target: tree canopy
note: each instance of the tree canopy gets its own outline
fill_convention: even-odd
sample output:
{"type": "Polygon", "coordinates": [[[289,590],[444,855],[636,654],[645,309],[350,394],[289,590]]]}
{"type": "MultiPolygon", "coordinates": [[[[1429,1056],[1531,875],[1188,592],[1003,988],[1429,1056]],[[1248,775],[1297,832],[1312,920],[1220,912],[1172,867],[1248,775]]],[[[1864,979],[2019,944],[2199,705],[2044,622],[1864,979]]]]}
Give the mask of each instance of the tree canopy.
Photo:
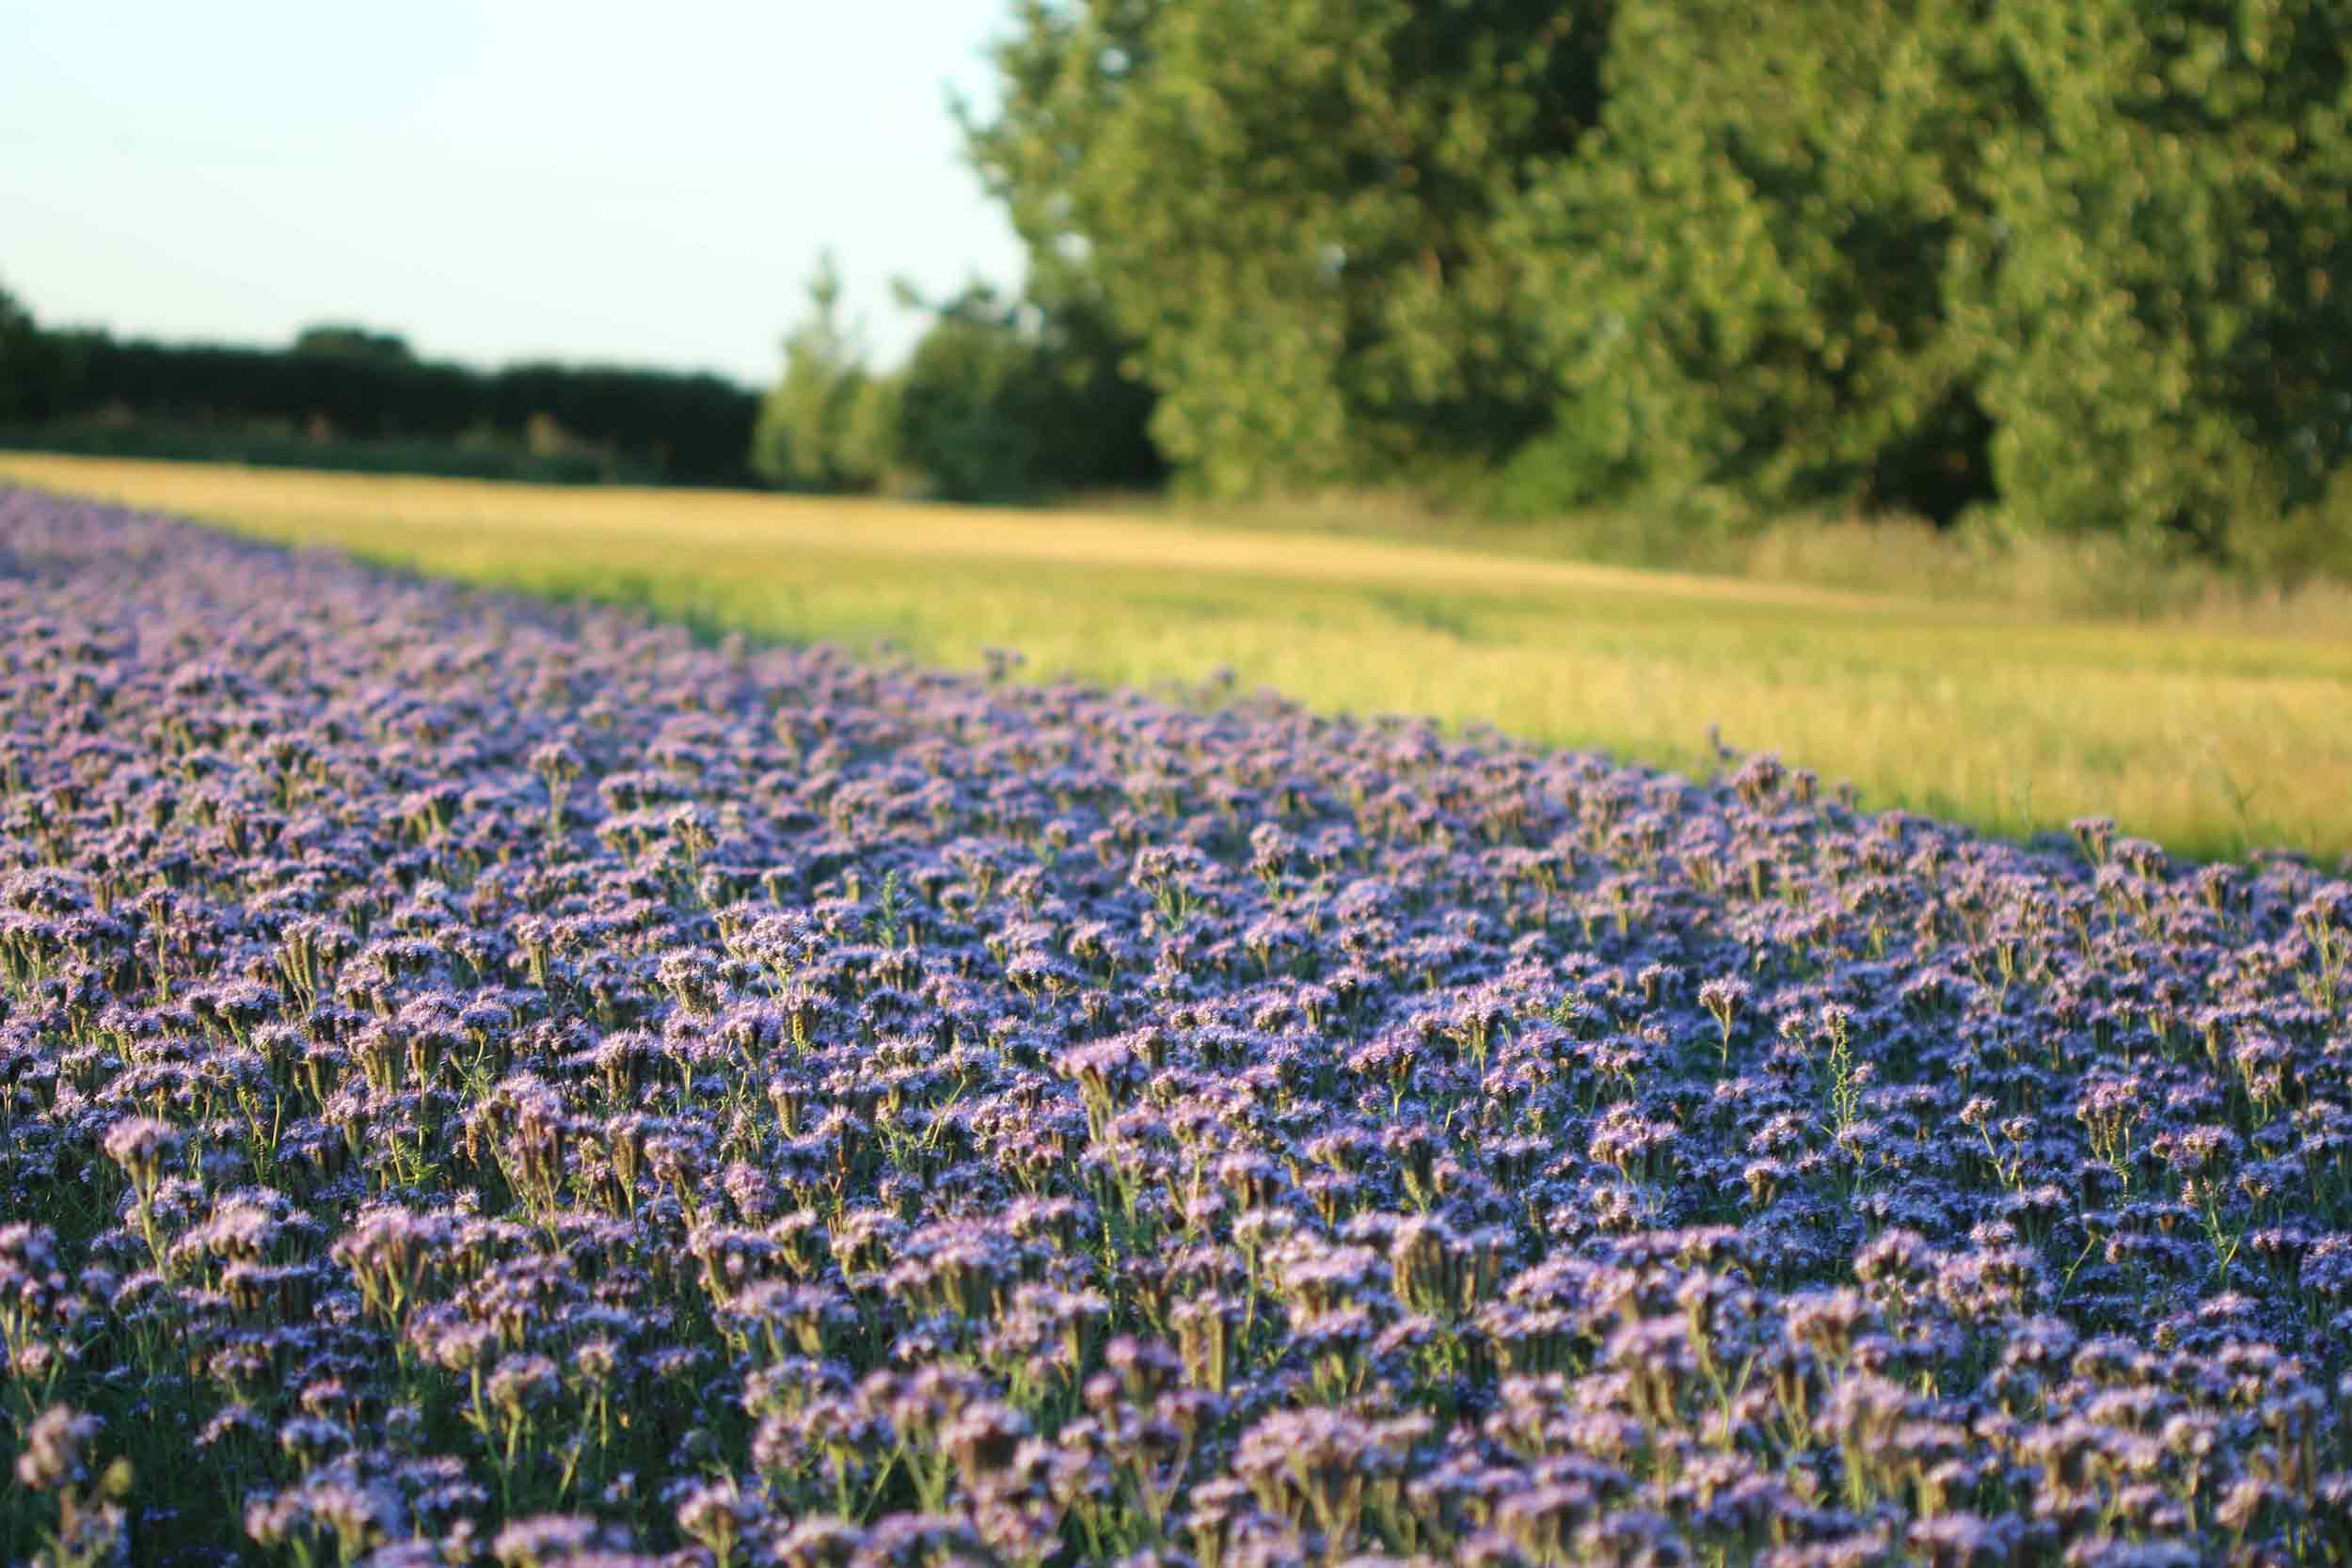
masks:
{"type": "Polygon", "coordinates": [[[1718,491],[1756,507],[1860,505],[2218,550],[2247,523],[2312,505],[2352,458],[2352,342],[2341,289],[2352,230],[2352,38],[2331,0],[1597,0],[1542,5],[1507,0],[1022,0],[994,54],[1001,91],[990,114],[961,110],[970,156],[1028,246],[1032,285],[1095,301],[1157,400],[1149,433],[1187,482],[1218,496],[1341,483],[1496,483],[1546,507],[1718,491]]]}
{"type": "Polygon", "coordinates": [[[1496,228],[1545,155],[1592,123],[1607,6],[1520,3],[1427,6],[1406,0],[1101,0],[1064,8],[1029,0],[997,55],[1005,102],[992,119],[963,116],[973,158],[1050,278],[1083,272],[1136,348],[1144,376],[1159,396],[1151,434],[1168,457],[1213,493],[1420,470],[1433,459],[1496,456],[1541,424],[1549,400],[1541,367],[1517,321],[1526,257],[1502,243],[1496,228]]]}

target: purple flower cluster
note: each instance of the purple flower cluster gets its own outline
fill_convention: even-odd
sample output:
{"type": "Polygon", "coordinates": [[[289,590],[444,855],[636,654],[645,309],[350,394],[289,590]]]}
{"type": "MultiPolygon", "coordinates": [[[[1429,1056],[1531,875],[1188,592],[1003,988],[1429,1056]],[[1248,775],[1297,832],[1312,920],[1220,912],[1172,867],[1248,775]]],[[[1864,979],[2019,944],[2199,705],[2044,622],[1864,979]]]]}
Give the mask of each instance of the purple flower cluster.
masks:
{"type": "Polygon", "coordinates": [[[0,1429],[10,1444],[0,1552],[60,1562],[569,1565],[1342,1564],[2160,1565],[2352,1560],[2352,890],[2291,861],[2189,869],[2095,821],[2068,847],[2016,848],[1899,813],[1869,815],[1766,757],[1710,785],[1406,722],[1321,720],[1274,700],[1092,689],[719,642],[614,611],[539,606],[404,581],[98,506],[0,491],[0,1429]]]}

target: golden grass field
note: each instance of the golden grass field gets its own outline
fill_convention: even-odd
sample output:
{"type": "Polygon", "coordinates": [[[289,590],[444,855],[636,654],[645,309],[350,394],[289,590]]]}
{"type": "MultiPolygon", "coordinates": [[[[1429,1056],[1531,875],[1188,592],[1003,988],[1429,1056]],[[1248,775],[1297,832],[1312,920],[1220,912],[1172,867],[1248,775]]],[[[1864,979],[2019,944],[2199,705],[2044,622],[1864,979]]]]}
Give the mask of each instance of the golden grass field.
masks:
{"type": "Polygon", "coordinates": [[[2207,624],[2062,621],[1991,607],[1599,566],[1402,542],[1064,511],[1033,512],[719,492],[566,488],[0,453],[0,479],[181,514],[262,538],[347,551],[376,562],[545,594],[607,599],[771,639],[892,644],[924,660],[973,666],[991,646],[1023,649],[1032,676],[1070,673],[1106,682],[1199,681],[1220,665],[1329,712],[1408,712],[1701,772],[1717,766],[1705,733],[1859,786],[1867,805],[1909,807],[2018,837],[2100,814],[2187,856],[2232,856],[2278,846],[2332,860],[2352,850],[2352,641],[2207,624]]]}

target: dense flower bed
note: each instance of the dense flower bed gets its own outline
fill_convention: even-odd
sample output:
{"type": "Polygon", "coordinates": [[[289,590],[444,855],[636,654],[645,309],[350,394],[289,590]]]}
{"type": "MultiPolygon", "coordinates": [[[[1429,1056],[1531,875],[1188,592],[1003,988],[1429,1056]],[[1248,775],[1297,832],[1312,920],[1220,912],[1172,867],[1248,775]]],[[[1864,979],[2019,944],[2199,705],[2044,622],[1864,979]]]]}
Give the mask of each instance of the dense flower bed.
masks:
{"type": "Polygon", "coordinates": [[[1286,1562],[2135,1564],[2344,1561],[2352,1552],[2352,889],[2294,863],[2183,869],[2090,822],[2077,851],[2020,851],[1901,814],[1864,815],[1764,757],[1711,786],[1405,723],[1326,721],[1268,700],[1184,703],[693,641],[624,614],[524,606],[230,542],[187,525],[0,492],[0,1311],[9,1558],[379,1564],[1286,1562]]]}

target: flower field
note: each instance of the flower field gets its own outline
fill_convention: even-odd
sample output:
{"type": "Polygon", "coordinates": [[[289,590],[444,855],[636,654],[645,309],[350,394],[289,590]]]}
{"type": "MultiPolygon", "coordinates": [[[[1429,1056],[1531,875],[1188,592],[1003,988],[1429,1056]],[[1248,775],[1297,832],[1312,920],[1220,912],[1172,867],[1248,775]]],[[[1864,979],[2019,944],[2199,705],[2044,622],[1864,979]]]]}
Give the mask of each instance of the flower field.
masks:
{"type": "Polygon", "coordinates": [[[2289,860],[2195,868],[2089,818],[2072,852],[2022,849],[1913,815],[1861,813],[1807,773],[1751,755],[1714,785],[1413,723],[1323,719],[1269,698],[1181,702],[847,657],[694,639],[643,616],[418,584],[111,507],[0,489],[0,1425],[9,1455],[0,1552],[54,1562],[546,1565],[1354,1564],[2187,1565],[2352,1562],[2352,888],[2289,860]]]}

